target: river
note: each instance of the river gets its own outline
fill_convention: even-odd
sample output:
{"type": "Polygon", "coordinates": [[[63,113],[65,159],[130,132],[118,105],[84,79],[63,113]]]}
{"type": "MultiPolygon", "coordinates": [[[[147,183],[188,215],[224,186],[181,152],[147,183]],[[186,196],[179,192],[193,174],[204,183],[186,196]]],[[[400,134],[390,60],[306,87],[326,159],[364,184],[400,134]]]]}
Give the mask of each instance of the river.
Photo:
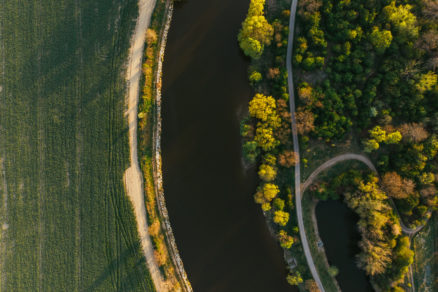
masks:
{"type": "Polygon", "coordinates": [[[239,132],[239,124],[252,94],[247,77],[248,60],[244,58],[238,47],[237,34],[248,8],[249,0],[189,0],[177,4],[169,34],[163,70],[163,127],[162,147],[164,188],[169,215],[177,243],[186,271],[195,291],[277,291],[297,291],[285,281],[286,273],[282,250],[270,234],[259,206],[254,203],[252,196],[255,191],[257,180],[255,168],[245,169],[242,164],[241,143],[239,132]]]}
{"type": "Polygon", "coordinates": [[[324,244],[327,257],[330,264],[338,267],[339,273],[337,279],[342,291],[366,292],[373,291],[364,271],[358,268],[356,264],[355,257],[359,252],[358,242],[361,238],[356,226],[358,219],[357,215],[351,210],[341,200],[330,200],[328,201],[322,201],[318,203],[315,210],[318,223],[318,228],[321,239],[324,244]]]}

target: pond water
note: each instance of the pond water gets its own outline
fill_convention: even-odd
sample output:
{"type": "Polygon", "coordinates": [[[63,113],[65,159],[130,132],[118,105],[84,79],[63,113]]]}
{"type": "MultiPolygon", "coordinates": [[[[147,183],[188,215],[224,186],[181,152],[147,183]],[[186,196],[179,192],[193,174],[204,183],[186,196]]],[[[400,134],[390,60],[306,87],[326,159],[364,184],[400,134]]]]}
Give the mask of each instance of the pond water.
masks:
{"type": "Polygon", "coordinates": [[[359,217],[340,200],[331,200],[327,201],[320,201],[317,205],[315,210],[318,224],[319,235],[324,244],[327,257],[330,265],[335,266],[339,269],[339,273],[336,278],[343,292],[364,292],[373,291],[364,271],[358,268],[356,264],[356,260],[355,256],[359,253],[358,241],[360,240],[360,235],[356,226],[359,217]]]}
{"type": "Polygon", "coordinates": [[[247,75],[248,60],[242,56],[237,43],[237,34],[248,8],[249,0],[190,0],[177,4],[168,40],[163,71],[163,127],[162,147],[164,188],[169,215],[179,250],[189,278],[195,291],[298,291],[285,282],[286,273],[282,250],[269,232],[259,206],[254,203],[252,196],[255,191],[257,180],[255,169],[246,169],[242,164],[241,142],[239,132],[239,125],[252,93],[248,84],[247,75]]]}

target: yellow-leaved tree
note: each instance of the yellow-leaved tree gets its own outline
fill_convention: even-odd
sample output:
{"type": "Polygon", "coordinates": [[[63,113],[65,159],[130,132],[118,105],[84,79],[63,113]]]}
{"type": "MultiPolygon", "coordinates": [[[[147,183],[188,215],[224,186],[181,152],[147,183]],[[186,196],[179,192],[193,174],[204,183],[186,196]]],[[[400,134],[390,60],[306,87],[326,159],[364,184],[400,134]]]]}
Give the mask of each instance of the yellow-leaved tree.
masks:
{"type": "Polygon", "coordinates": [[[265,45],[270,45],[273,38],[274,30],[272,26],[266,19],[264,15],[264,10],[265,0],[251,0],[249,10],[246,18],[242,24],[242,28],[239,33],[238,38],[239,44],[245,55],[249,56],[254,59],[258,59],[262,55],[263,51],[265,45]]]}

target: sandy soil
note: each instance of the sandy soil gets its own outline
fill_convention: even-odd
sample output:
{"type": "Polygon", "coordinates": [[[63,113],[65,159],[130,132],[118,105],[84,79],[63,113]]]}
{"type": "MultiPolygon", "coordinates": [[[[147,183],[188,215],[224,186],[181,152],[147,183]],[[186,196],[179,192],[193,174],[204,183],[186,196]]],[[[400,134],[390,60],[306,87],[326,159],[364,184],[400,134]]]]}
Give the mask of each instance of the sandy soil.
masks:
{"type": "Polygon", "coordinates": [[[133,204],[135,217],[137,222],[137,226],[143,252],[146,258],[147,266],[157,291],[168,291],[154,256],[154,251],[148,229],[144,197],[144,190],[143,179],[138,160],[137,143],[137,121],[141,71],[143,50],[144,52],[145,34],[150,22],[152,13],[155,6],[156,0],[139,0],[139,13],[134,34],[131,40],[131,46],[129,54],[127,73],[126,79],[128,84],[127,91],[127,99],[128,109],[126,115],[128,116],[129,130],[130,158],[131,165],[126,171],[124,175],[124,181],[127,194],[133,204]]]}

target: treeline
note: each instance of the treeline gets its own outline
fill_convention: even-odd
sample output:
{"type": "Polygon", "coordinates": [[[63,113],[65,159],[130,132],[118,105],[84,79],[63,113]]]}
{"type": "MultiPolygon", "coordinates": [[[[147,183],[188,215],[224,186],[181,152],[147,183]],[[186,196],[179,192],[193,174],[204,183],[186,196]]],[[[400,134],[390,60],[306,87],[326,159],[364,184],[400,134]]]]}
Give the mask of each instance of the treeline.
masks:
{"type": "MultiPolygon", "coordinates": [[[[243,152],[245,160],[249,163],[256,163],[258,167],[259,184],[253,198],[261,207],[269,221],[274,223],[273,226],[280,244],[284,249],[293,249],[301,247],[293,243],[299,242],[298,231],[296,224],[292,192],[293,176],[292,168],[297,162],[298,157],[293,151],[291,128],[291,117],[288,105],[287,73],[285,64],[288,34],[289,10],[273,9],[270,16],[271,22],[267,19],[264,0],[251,0],[247,16],[242,24],[242,28],[238,36],[240,46],[245,54],[253,60],[249,69],[249,81],[256,93],[249,103],[249,116],[241,123],[241,133],[243,140],[243,152]]],[[[291,285],[297,285],[303,282],[304,273],[298,270],[305,270],[305,266],[301,266],[286,278],[291,285]]]]}

